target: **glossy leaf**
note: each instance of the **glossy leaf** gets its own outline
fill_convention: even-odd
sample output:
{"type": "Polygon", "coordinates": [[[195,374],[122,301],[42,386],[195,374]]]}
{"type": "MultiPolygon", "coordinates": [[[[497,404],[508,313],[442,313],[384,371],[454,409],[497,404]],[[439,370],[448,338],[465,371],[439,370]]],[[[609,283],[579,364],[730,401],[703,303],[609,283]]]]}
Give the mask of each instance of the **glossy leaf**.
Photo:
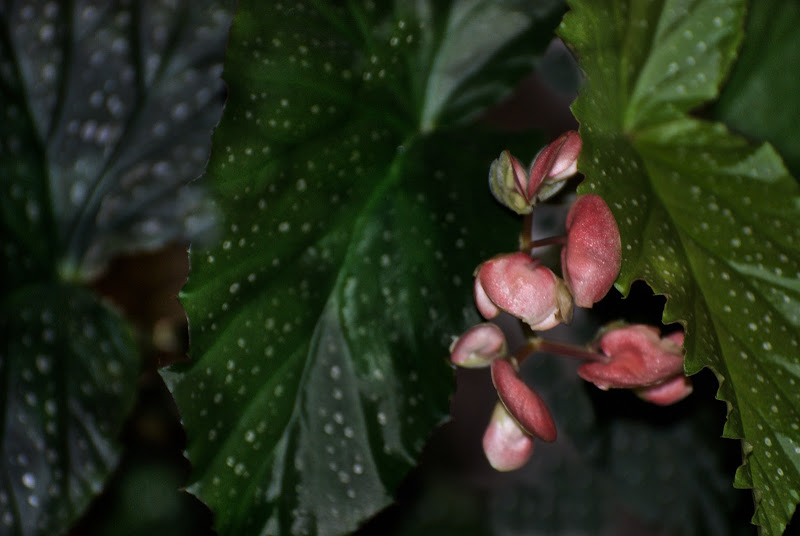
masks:
{"type": "Polygon", "coordinates": [[[512,87],[522,69],[530,69],[540,51],[541,33],[551,33],[560,13],[551,9],[547,20],[536,19],[543,10],[515,2],[351,2],[345,7],[322,1],[287,5],[241,2],[232,30],[224,78],[231,88],[225,116],[217,130],[207,177],[224,218],[223,235],[216,246],[192,251],[192,271],[183,299],[190,321],[193,365],[168,368],[163,374],[177,401],[188,433],[187,454],[195,470],[189,490],[211,506],[219,534],[340,534],[351,530],[386,504],[406,471],[413,465],[431,429],[445,418],[453,374],[447,365],[449,339],[478,319],[471,302],[472,270],[498,247],[514,248],[518,223],[488,196],[487,167],[503,147],[502,141],[471,130],[434,131],[437,125],[461,123],[512,87]],[[511,66],[478,57],[470,69],[456,69],[452,39],[463,39],[462,31],[471,34],[489,50],[503,51],[516,42],[517,57],[511,66]],[[489,12],[506,21],[513,12],[516,28],[504,33],[489,12]]]}
{"type": "Polygon", "coordinates": [[[800,35],[795,31],[800,23],[800,4],[791,0],[750,1],[745,36],[740,55],[723,89],[719,100],[712,109],[714,116],[738,131],[756,141],[769,141],[780,153],[795,178],[800,177],[800,129],[796,128],[800,120],[800,77],[785,75],[800,70],[800,35]]]}
{"type": "Polygon", "coordinates": [[[89,290],[54,284],[21,289],[3,302],[1,326],[5,344],[0,356],[0,380],[3,384],[0,483],[0,530],[4,534],[58,534],[77,518],[100,491],[106,479],[118,463],[120,447],[117,438],[123,421],[133,402],[139,361],[131,335],[121,318],[93,298],[89,290]]]}
{"type": "Polygon", "coordinates": [[[798,274],[800,270],[800,231],[793,223],[800,215],[800,190],[770,145],[753,145],[728,131],[723,125],[693,118],[687,113],[717,96],[720,83],[729,70],[742,37],[745,6],[741,0],[721,2],[615,2],[611,5],[574,1],[560,32],[578,55],[588,80],[572,110],[581,123],[584,150],[578,168],[588,177],[580,190],[598,193],[607,200],[620,226],[623,248],[622,272],[616,286],[626,292],[634,279],[643,278],[657,292],[669,296],[664,315],[665,322],[681,321],[686,327],[686,368],[691,374],[706,366],[714,368],[721,382],[719,397],[729,402],[731,410],[723,432],[726,437],[743,438],[745,463],[736,474],[736,486],[753,488],[757,506],[754,521],[771,534],[781,534],[799,499],[796,483],[800,480],[800,448],[797,352],[800,330],[798,274]]]}

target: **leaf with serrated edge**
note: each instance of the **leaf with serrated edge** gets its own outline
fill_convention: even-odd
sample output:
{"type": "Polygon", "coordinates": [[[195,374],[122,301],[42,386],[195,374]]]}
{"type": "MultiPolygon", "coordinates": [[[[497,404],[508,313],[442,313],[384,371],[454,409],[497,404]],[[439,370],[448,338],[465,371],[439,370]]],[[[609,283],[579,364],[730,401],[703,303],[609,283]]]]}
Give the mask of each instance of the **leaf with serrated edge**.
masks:
{"type": "Polygon", "coordinates": [[[117,465],[120,453],[119,434],[121,426],[133,403],[140,361],[131,334],[120,317],[99,302],[85,289],[53,284],[24,288],[3,301],[0,317],[4,346],[0,356],[1,403],[0,459],[0,534],[48,535],[61,533],[81,515],[90,502],[102,489],[105,481],[117,465]]]}
{"type": "MultiPolygon", "coordinates": [[[[446,360],[449,338],[478,320],[470,298],[472,270],[499,247],[515,248],[519,222],[489,196],[487,168],[503,147],[499,140],[463,130],[421,133],[427,72],[417,65],[450,65],[445,59],[425,63],[448,36],[442,33],[452,4],[399,2],[395,4],[367,2],[338,7],[326,2],[300,2],[292,6],[242,1],[232,28],[225,75],[231,91],[225,115],[216,132],[207,176],[225,220],[221,243],[192,253],[192,272],[182,299],[191,323],[192,366],[175,366],[162,373],[179,405],[188,436],[187,455],[195,468],[189,489],[213,508],[219,534],[337,534],[348,532],[391,500],[391,495],[415,460],[432,428],[446,418],[453,377],[446,360]]],[[[497,28],[481,24],[481,9],[513,11],[526,26],[514,38],[552,32],[560,13],[553,12],[544,25],[516,2],[470,3],[473,32],[490,35],[500,46],[507,37],[497,28]]],[[[519,80],[506,73],[487,79],[507,92],[519,80]]],[[[456,81],[480,90],[483,67],[456,81]]],[[[531,45],[519,59],[529,66],[543,49],[531,45]]],[[[442,102],[435,117],[453,116],[448,102],[442,102]]],[[[487,105],[478,98],[463,115],[487,105]]],[[[538,148],[531,143],[529,159],[538,148]]]]}
{"type": "Polygon", "coordinates": [[[624,292],[637,277],[646,280],[656,292],[669,296],[663,319],[667,322],[679,321],[686,326],[686,369],[691,374],[709,365],[720,377],[719,397],[729,402],[730,408],[724,436],[743,439],[745,463],[736,474],[736,486],[754,488],[757,509],[753,521],[772,534],[781,534],[800,497],[796,488],[800,478],[800,407],[796,385],[800,370],[797,356],[800,337],[800,231],[794,223],[800,215],[800,190],[769,145],[754,146],[727,131],[723,125],[690,118],[686,113],[717,95],[720,82],[729,70],[742,35],[745,6],[743,1],[705,2],[570,2],[573,10],[564,20],[559,34],[576,50],[588,80],[572,110],[580,122],[584,147],[578,168],[588,177],[579,190],[598,193],[607,200],[619,223],[623,244],[623,268],[616,285],[624,292]]]}

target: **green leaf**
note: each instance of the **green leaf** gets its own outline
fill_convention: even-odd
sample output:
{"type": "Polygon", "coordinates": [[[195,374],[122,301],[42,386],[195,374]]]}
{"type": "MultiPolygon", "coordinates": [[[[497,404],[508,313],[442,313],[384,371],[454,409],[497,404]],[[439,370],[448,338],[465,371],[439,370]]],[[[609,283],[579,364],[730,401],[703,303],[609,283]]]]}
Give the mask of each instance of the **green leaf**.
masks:
{"type": "MultiPolygon", "coordinates": [[[[452,375],[446,361],[449,339],[478,318],[471,303],[471,273],[480,261],[497,251],[499,235],[511,249],[517,234],[515,220],[490,198],[486,180],[489,164],[503,148],[502,140],[469,130],[429,131],[440,120],[458,124],[487,105],[486,96],[509,92],[519,71],[514,65],[481,82],[491,66],[479,63],[472,73],[440,72],[454,64],[441,50],[453,50],[448,31],[457,15],[490,50],[502,50],[509,39],[533,39],[517,61],[529,68],[539,54],[537,34],[553,32],[559,12],[540,21],[537,10],[515,2],[440,2],[398,3],[349,2],[347,8],[321,2],[301,2],[292,7],[242,2],[232,28],[225,75],[231,91],[224,118],[217,129],[208,173],[225,225],[219,244],[192,252],[192,273],[182,299],[190,319],[193,364],[162,372],[178,403],[188,434],[187,454],[195,469],[190,490],[213,508],[218,533],[335,534],[347,532],[390,502],[393,491],[415,460],[431,429],[446,418],[452,375]],[[500,28],[480,23],[483,10],[515,14],[521,28],[507,37],[500,28]],[[428,106],[429,95],[458,94],[463,86],[475,94],[452,109],[454,99],[428,106]],[[448,79],[428,94],[428,78],[448,79]]],[[[533,157],[539,143],[527,145],[525,159],[533,157]]]]}
{"type": "Polygon", "coordinates": [[[663,320],[682,322],[686,329],[686,369],[691,374],[707,366],[715,370],[721,382],[718,396],[731,404],[724,436],[743,439],[745,463],[736,474],[736,486],[753,488],[757,507],[753,521],[772,534],[781,534],[800,497],[796,488],[800,477],[800,402],[797,396],[800,287],[800,232],[794,224],[800,214],[800,190],[770,145],[755,146],[729,132],[723,125],[691,118],[687,113],[717,95],[719,84],[729,70],[741,38],[745,9],[744,1],[706,2],[617,2],[611,5],[575,1],[559,32],[577,52],[588,80],[572,110],[580,122],[585,148],[578,166],[588,178],[580,190],[597,192],[607,200],[619,222],[623,245],[623,268],[616,285],[624,292],[638,277],[647,281],[655,292],[669,296],[663,320]]]}
{"type": "Polygon", "coordinates": [[[0,170],[2,174],[3,242],[8,255],[12,282],[3,282],[13,289],[16,279],[31,281],[57,268],[63,278],[85,281],[99,274],[111,258],[123,252],[157,248],[172,240],[192,239],[208,229],[211,215],[200,190],[186,185],[201,174],[207,157],[210,130],[221,114],[221,60],[229,14],[212,1],[168,3],[105,4],[101,7],[21,3],[7,10],[0,24],[0,115],[0,170]]]}
{"type": "Polygon", "coordinates": [[[102,487],[107,477],[117,464],[120,448],[117,438],[121,425],[133,402],[139,361],[131,335],[121,318],[83,289],[61,285],[40,285],[21,289],[3,301],[1,323],[5,344],[0,355],[0,376],[2,397],[2,421],[0,482],[0,532],[7,534],[59,534],[79,516],[102,487]]]}
{"type": "Polygon", "coordinates": [[[796,128],[800,121],[800,102],[797,97],[800,92],[800,77],[785,75],[800,70],[800,35],[795,31],[800,23],[800,4],[791,0],[768,0],[751,2],[745,36],[740,56],[713,110],[714,116],[750,138],[761,141],[769,141],[781,154],[795,177],[800,176],[800,129],[796,128]]]}
{"type": "Polygon", "coordinates": [[[229,13],[209,1],[191,3],[104,3],[96,5],[52,2],[4,3],[0,10],[0,240],[4,260],[0,281],[1,326],[6,343],[0,355],[3,415],[0,502],[0,533],[51,534],[63,532],[98,492],[118,460],[117,434],[134,395],[139,359],[131,336],[118,315],[91,297],[91,292],[80,285],[99,275],[113,256],[198,236],[212,219],[201,191],[186,185],[200,174],[206,161],[210,130],[221,114],[221,59],[229,13]]]}

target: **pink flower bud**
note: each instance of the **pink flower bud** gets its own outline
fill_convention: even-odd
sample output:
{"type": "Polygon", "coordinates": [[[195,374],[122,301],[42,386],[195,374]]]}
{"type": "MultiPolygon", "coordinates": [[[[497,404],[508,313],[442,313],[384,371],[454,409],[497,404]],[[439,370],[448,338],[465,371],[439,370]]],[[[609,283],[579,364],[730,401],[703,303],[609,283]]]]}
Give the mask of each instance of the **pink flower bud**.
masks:
{"type": "Polygon", "coordinates": [[[508,355],[505,336],[499,327],[491,323],[481,323],[469,329],[456,340],[450,347],[452,363],[458,366],[468,368],[479,368],[488,366],[494,359],[503,358],[508,355]]]}
{"type": "Polygon", "coordinates": [[[519,161],[506,150],[502,152],[499,158],[490,165],[489,181],[490,189],[495,198],[502,204],[519,214],[529,214],[532,210],[531,198],[527,195],[528,179],[528,174],[519,161]]]}
{"type": "Polygon", "coordinates": [[[555,441],[557,433],[553,419],[547,407],[541,397],[520,379],[514,367],[507,359],[497,359],[492,362],[491,366],[492,380],[501,401],[510,414],[526,432],[545,441],[550,442],[555,441]]]}
{"type": "Polygon", "coordinates": [[[664,406],[671,405],[680,401],[692,393],[693,387],[690,379],[681,373],[672,378],[651,386],[640,388],[635,390],[636,395],[644,400],[657,405],[664,406]]]}
{"type": "Polygon", "coordinates": [[[587,194],[578,198],[569,211],[566,222],[567,234],[567,242],[561,253],[562,271],[567,285],[573,294],[577,306],[590,307],[605,296],[618,276],[621,265],[621,239],[615,219],[608,206],[602,198],[594,194],[587,194]]]}
{"type": "Polygon", "coordinates": [[[597,344],[602,353],[609,357],[609,361],[585,363],[578,370],[578,374],[584,379],[593,383],[602,389],[615,388],[639,388],[657,384],[683,373],[683,352],[676,335],[661,338],[658,331],[655,327],[644,325],[630,325],[604,332],[597,344]]]}
{"type": "Polygon", "coordinates": [[[485,454],[491,466],[498,471],[510,471],[518,469],[527,463],[533,453],[534,441],[517,423],[506,410],[502,403],[497,402],[489,424],[484,434],[482,443],[485,454]]]}
{"type": "Polygon", "coordinates": [[[528,184],[527,197],[532,200],[535,196],[542,200],[549,198],[560,190],[565,180],[577,173],[577,162],[582,144],[581,138],[576,131],[568,131],[543,149],[537,156],[532,164],[528,184]]]}
{"type": "Polygon", "coordinates": [[[490,318],[495,311],[489,304],[511,314],[527,323],[535,330],[544,330],[552,328],[562,322],[568,323],[572,317],[572,297],[563,281],[546,267],[533,260],[526,253],[516,252],[495,257],[481,264],[476,271],[476,286],[475,296],[478,309],[485,317],[490,318]]]}

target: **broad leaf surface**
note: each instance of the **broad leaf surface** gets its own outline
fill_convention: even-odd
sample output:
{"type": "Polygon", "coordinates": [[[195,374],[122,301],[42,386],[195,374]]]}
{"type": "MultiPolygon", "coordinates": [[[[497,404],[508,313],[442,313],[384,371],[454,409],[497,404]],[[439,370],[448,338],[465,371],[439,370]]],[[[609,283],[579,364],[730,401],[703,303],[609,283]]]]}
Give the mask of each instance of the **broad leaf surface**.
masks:
{"type": "Polygon", "coordinates": [[[117,314],[93,299],[89,290],[79,285],[97,276],[118,253],[157,247],[170,240],[184,240],[201,232],[211,220],[200,190],[185,186],[200,174],[207,157],[211,129],[221,113],[220,68],[229,13],[209,2],[104,2],[5,2],[0,2],[0,244],[3,254],[0,310],[4,341],[0,397],[3,413],[0,506],[0,533],[53,534],[64,531],[98,492],[118,460],[117,434],[131,402],[138,372],[135,344],[117,314]]]}
{"type": "Polygon", "coordinates": [[[200,191],[186,185],[200,175],[207,160],[210,133],[221,112],[219,76],[229,14],[212,1],[164,3],[152,1],[134,3],[108,2],[101,5],[34,2],[4,3],[0,7],[0,97],[2,101],[0,169],[7,180],[3,181],[3,225],[10,272],[24,279],[28,265],[53,267],[54,257],[63,276],[84,281],[98,274],[110,259],[119,253],[156,248],[171,240],[189,239],[208,229],[210,216],[200,191]]]}
{"type": "Polygon", "coordinates": [[[795,177],[800,176],[800,129],[796,128],[800,121],[800,77],[785,74],[800,71],[800,35],[796,30],[800,24],[800,4],[792,0],[767,0],[751,2],[747,19],[745,37],[740,55],[713,111],[714,115],[745,135],[759,141],[768,141],[777,148],[795,177]]]}
{"type": "Polygon", "coordinates": [[[4,301],[2,312],[3,349],[0,353],[0,390],[3,394],[1,418],[0,453],[3,461],[0,469],[0,532],[4,534],[58,534],[79,516],[102,487],[109,473],[116,467],[120,450],[117,438],[123,421],[133,402],[139,363],[131,335],[121,318],[95,299],[88,290],[57,284],[42,285],[15,292],[4,301]]]}
{"type": "MultiPolygon", "coordinates": [[[[559,7],[548,10],[513,1],[397,2],[297,3],[292,6],[242,1],[233,24],[224,77],[231,90],[225,116],[217,130],[207,177],[225,221],[218,245],[192,251],[192,271],[183,299],[191,323],[192,365],[171,368],[163,373],[179,405],[188,436],[187,454],[195,470],[190,490],[213,508],[218,533],[333,534],[348,532],[391,500],[391,494],[414,461],[431,429],[445,418],[453,376],[446,363],[448,339],[477,319],[471,301],[471,275],[476,265],[499,247],[515,248],[516,222],[486,194],[488,165],[504,147],[501,140],[458,128],[440,132],[441,126],[459,124],[511,89],[521,74],[530,70],[561,15],[559,7]],[[468,35],[474,37],[475,63],[453,56],[468,35]]],[[[531,142],[523,158],[531,158],[539,145],[531,142]]]]}
{"type": "Polygon", "coordinates": [[[800,338],[800,230],[795,224],[800,214],[800,190],[770,145],[755,146],[729,132],[723,125],[691,118],[687,113],[717,96],[719,85],[729,69],[742,36],[745,8],[744,1],[702,1],[690,2],[672,1],[595,3],[572,2],[573,11],[565,18],[560,33],[577,52],[588,80],[572,110],[581,123],[584,151],[578,166],[588,177],[581,190],[597,192],[607,200],[619,222],[623,243],[623,269],[616,285],[625,292],[635,278],[643,278],[656,292],[668,295],[664,321],[680,321],[686,326],[686,371],[693,373],[709,365],[720,377],[719,397],[731,403],[724,436],[743,439],[745,462],[736,474],[736,486],[755,488],[756,511],[754,521],[771,534],[781,534],[800,497],[796,488],[800,478],[800,412],[798,342],[800,338]]]}

